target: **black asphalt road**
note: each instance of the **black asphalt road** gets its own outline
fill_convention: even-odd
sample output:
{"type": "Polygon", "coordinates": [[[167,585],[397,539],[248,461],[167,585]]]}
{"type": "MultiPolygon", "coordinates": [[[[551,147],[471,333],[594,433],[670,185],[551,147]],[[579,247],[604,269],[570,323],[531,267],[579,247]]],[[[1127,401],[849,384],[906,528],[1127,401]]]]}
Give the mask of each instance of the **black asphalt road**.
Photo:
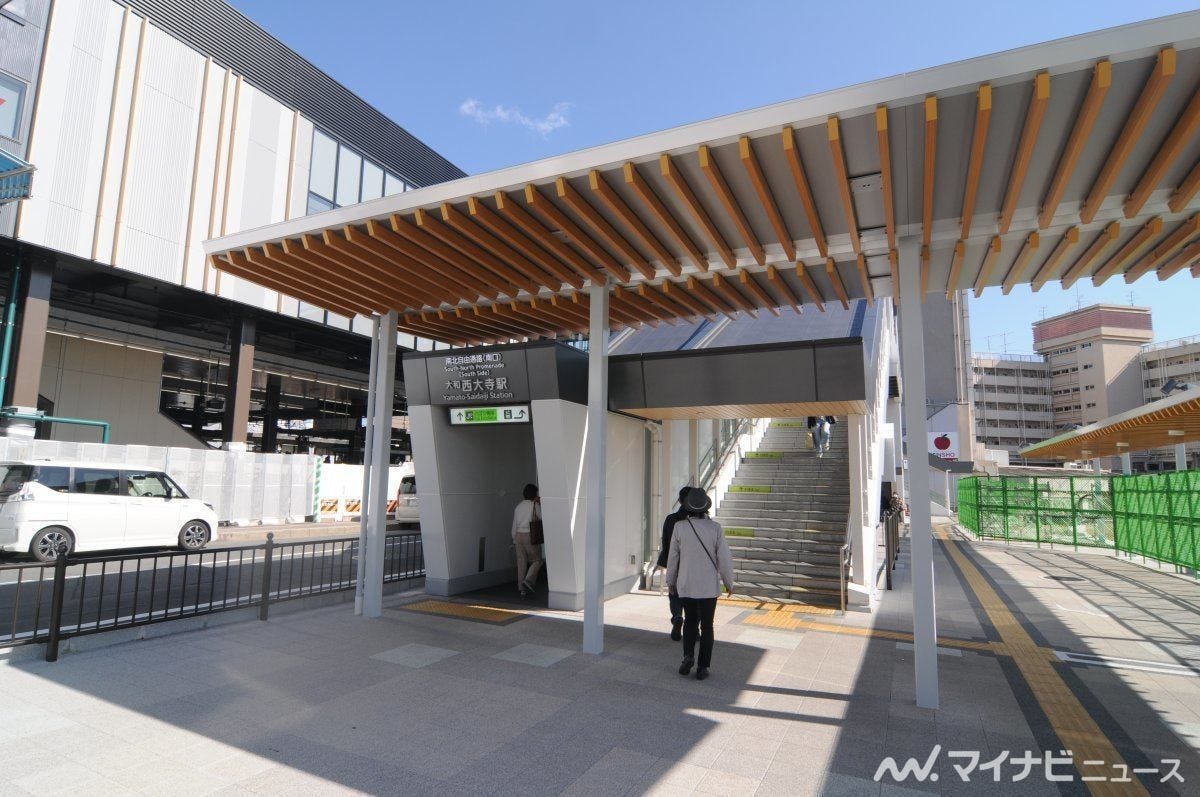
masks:
{"type": "MultiPolygon", "coordinates": [[[[176,550],[120,552],[67,567],[62,620],[64,631],[114,627],[261,603],[266,555],[262,547],[236,545],[210,548],[186,555],[176,550]]],[[[269,594],[272,601],[354,587],[357,561],[357,541],[320,540],[311,542],[280,542],[272,554],[269,594]]],[[[48,631],[53,586],[53,566],[8,558],[0,563],[0,645],[48,631]]],[[[423,575],[424,566],[419,535],[390,535],[386,542],[385,581],[423,575]]]]}

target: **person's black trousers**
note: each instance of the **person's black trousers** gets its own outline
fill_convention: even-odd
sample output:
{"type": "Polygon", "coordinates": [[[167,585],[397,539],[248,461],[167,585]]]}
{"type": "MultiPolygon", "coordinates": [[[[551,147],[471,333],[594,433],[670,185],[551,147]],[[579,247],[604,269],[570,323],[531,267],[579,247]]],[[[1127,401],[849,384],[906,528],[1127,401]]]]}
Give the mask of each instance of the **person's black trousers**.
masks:
{"type": "Polygon", "coordinates": [[[706,669],[710,666],[714,637],[713,626],[717,597],[700,599],[696,598],[681,598],[684,614],[683,639],[684,658],[694,658],[696,643],[699,638],[699,656],[696,660],[697,667],[706,669]]]}
{"type": "Polygon", "coordinates": [[[683,608],[682,599],[676,594],[669,594],[669,608],[672,622],[683,622],[683,608]]]}

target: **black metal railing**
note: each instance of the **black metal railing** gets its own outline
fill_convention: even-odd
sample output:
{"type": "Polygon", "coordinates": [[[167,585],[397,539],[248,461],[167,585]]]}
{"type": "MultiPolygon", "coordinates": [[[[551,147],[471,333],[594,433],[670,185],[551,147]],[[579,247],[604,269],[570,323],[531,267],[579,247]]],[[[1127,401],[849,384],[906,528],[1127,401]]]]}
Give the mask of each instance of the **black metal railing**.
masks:
{"type": "MultiPolygon", "coordinates": [[[[356,588],[358,560],[358,538],[344,538],[307,542],[276,543],[270,533],[266,544],[195,552],[159,552],[96,556],[62,557],[53,564],[21,563],[0,565],[0,647],[47,641],[47,660],[56,660],[58,642],[70,637],[181,619],[241,608],[258,606],[260,619],[267,619],[270,605],[278,602],[356,588]]],[[[384,584],[425,576],[420,533],[390,534],[385,539],[384,584]]]]}
{"type": "Polygon", "coordinates": [[[886,509],[881,520],[884,528],[885,544],[885,559],[884,564],[887,590],[892,590],[892,573],[895,568],[899,553],[901,528],[903,520],[903,509],[886,509]]]}

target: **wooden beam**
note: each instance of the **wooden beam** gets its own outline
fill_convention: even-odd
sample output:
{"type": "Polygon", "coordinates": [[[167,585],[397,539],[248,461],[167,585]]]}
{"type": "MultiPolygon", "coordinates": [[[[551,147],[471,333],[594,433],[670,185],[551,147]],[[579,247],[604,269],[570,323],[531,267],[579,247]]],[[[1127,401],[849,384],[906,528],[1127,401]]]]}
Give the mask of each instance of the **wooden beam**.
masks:
{"type": "Polygon", "coordinates": [[[999,234],[1003,235],[1007,233],[1017,206],[1050,97],[1051,80],[1048,72],[1042,72],[1035,76],[1030,99],[1026,112],[1023,128],[1010,173],[1007,187],[1000,214],[998,226],[999,234]]]}
{"type": "Polygon", "coordinates": [[[1130,283],[1152,270],[1157,268],[1180,249],[1193,236],[1200,233],[1200,212],[1182,222],[1161,242],[1136,264],[1125,272],[1124,277],[1126,283],[1130,283]]]}
{"type": "MultiPolygon", "coordinates": [[[[530,304],[535,312],[555,319],[575,333],[586,334],[590,325],[590,319],[568,302],[564,302],[560,305],[553,300],[559,297],[553,293],[550,297],[535,297],[530,300],[530,304]]],[[[610,316],[607,327],[610,331],[623,328],[628,325],[610,316]]]]}
{"type": "MultiPolygon", "coordinates": [[[[661,285],[662,291],[675,302],[686,307],[694,314],[703,316],[715,322],[715,313],[721,312],[707,306],[689,292],[686,283],[676,283],[665,279],[661,285]]],[[[729,317],[732,319],[736,316],[730,312],[729,317]]]]}
{"type": "Polygon", "coordinates": [[[368,235],[376,241],[394,250],[420,269],[428,270],[465,287],[480,296],[491,298],[505,289],[504,285],[492,275],[477,265],[471,264],[472,268],[460,267],[423,248],[389,229],[384,223],[370,218],[366,223],[368,235]]]}
{"type": "Polygon", "coordinates": [[[325,259],[332,268],[345,272],[349,272],[357,277],[353,281],[364,288],[368,287],[381,295],[392,299],[398,308],[410,306],[417,310],[422,303],[434,307],[462,299],[451,292],[440,291],[428,281],[417,281],[401,286],[396,278],[388,276],[389,265],[386,260],[354,245],[331,229],[322,230],[321,237],[306,234],[301,237],[305,250],[318,257],[325,259]]]}
{"type": "Polygon", "coordinates": [[[515,313],[527,323],[539,325],[543,328],[548,328],[556,336],[562,334],[577,333],[585,329],[587,325],[580,325],[576,322],[569,322],[562,318],[543,312],[540,308],[536,307],[532,299],[528,302],[518,301],[509,304],[515,313]]]}
{"type": "Polygon", "coordinates": [[[782,139],[783,149],[812,234],[819,253],[823,259],[827,255],[827,244],[820,218],[808,181],[793,128],[785,125],[782,129],[782,139]]]}
{"type": "MultiPolygon", "coordinates": [[[[1190,263],[1200,256],[1200,239],[1193,242],[1158,268],[1157,275],[1159,280],[1165,280],[1182,270],[1190,263]]],[[[1192,268],[1192,275],[1197,277],[1196,268],[1192,268]]]]}
{"type": "Polygon", "coordinates": [[[1032,291],[1037,292],[1051,279],[1056,278],[1061,263],[1070,249],[1074,247],[1079,241],[1079,227],[1072,227],[1063,234],[1052,252],[1036,273],[1031,282],[1032,291]]]}
{"type": "Polygon", "coordinates": [[[677,243],[688,255],[698,270],[707,271],[709,266],[708,259],[649,184],[642,176],[632,162],[626,162],[623,167],[624,178],[627,185],[631,186],[649,212],[668,230],[677,243]]]}
{"type": "Polygon", "coordinates": [[[594,169],[588,173],[589,188],[597,195],[610,212],[619,218],[641,243],[653,253],[663,267],[674,276],[679,276],[682,270],[680,264],[676,258],[609,184],[598,170],[594,169]]]}
{"type": "Polygon", "coordinates": [[[1093,286],[1100,286],[1111,276],[1122,271],[1126,265],[1140,254],[1162,230],[1163,224],[1162,217],[1153,217],[1130,240],[1099,269],[1092,275],[1093,286]]]}
{"type": "Polygon", "coordinates": [[[1045,229],[1050,225],[1056,213],[1064,192],[1090,136],[1105,98],[1111,86],[1111,63],[1107,60],[1101,60],[1094,66],[1092,78],[1082,106],[1076,118],[1065,148],[1060,156],[1054,176],[1042,204],[1038,220],[1039,229],[1045,229]]]}
{"type": "Polygon", "coordinates": [[[982,166],[990,124],[992,105],[991,85],[984,83],[977,89],[977,105],[962,210],[960,240],[968,240],[970,235],[982,166]]]}
{"type": "Polygon", "coordinates": [[[473,325],[478,328],[490,330],[492,334],[499,334],[511,339],[518,340],[529,335],[527,331],[511,326],[502,319],[494,314],[481,312],[478,305],[473,305],[465,308],[454,308],[454,315],[467,326],[473,325]]]}
{"type": "Polygon", "coordinates": [[[498,191],[493,195],[499,213],[522,230],[527,235],[594,284],[599,284],[605,280],[605,275],[574,249],[556,236],[513,199],[503,192],[498,191]]]}
{"type": "Polygon", "coordinates": [[[310,249],[323,245],[310,235],[305,235],[303,244],[291,239],[284,239],[281,243],[282,251],[294,261],[303,263],[305,268],[329,278],[342,286],[339,292],[346,294],[353,292],[385,308],[402,310],[411,304],[409,300],[381,290],[370,279],[359,282],[346,280],[346,269],[336,262],[337,257],[335,252],[333,262],[310,249]]]}
{"type": "Polygon", "coordinates": [[[647,279],[655,279],[656,272],[635,247],[631,244],[599,214],[597,210],[563,177],[558,177],[555,182],[556,195],[575,211],[597,235],[625,258],[626,262],[647,279]]]}
{"type": "Polygon", "coordinates": [[[679,320],[677,316],[664,310],[652,302],[640,296],[630,288],[619,286],[614,286],[612,294],[613,302],[622,302],[633,311],[662,321],[672,326],[676,325],[679,320]]]}
{"type": "MultiPolygon", "coordinates": [[[[930,95],[924,99],[924,146],[923,179],[922,230],[922,244],[928,248],[931,243],[934,190],[936,172],[938,105],[936,96],[930,95]]],[[[925,291],[925,283],[923,282],[923,295],[925,291]]]]}
{"type": "Polygon", "coordinates": [[[928,280],[931,262],[931,251],[929,246],[923,245],[920,251],[920,257],[922,272],[921,274],[922,298],[923,303],[928,292],[928,280]]]}
{"type": "Polygon", "coordinates": [[[475,318],[470,308],[457,307],[452,309],[437,311],[436,315],[439,321],[448,325],[459,329],[474,336],[494,340],[508,340],[513,338],[512,334],[505,329],[484,319],[475,318]]]}
{"type": "Polygon", "coordinates": [[[502,318],[509,320],[519,328],[524,328],[546,337],[555,337],[563,331],[557,323],[545,320],[523,310],[528,306],[525,302],[517,300],[515,301],[492,304],[492,312],[502,318]]]}
{"type": "Polygon", "coordinates": [[[1091,223],[1149,121],[1176,70],[1176,51],[1170,46],[1159,52],[1155,65],[1132,111],[1126,119],[1125,124],[1081,208],[1080,215],[1081,222],[1085,224],[1091,223]]]}
{"type": "Polygon", "coordinates": [[[1040,235],[1034,230],[1028,236],[1003,282],[1002,293],[1006,296],[1021,279],[1031,258],[1040,246],[1040,235]]]}
{"type": "Polygon", "coordinates": [[[762,247],[726,181],[708,145],[701,145],[697,152],[701,169],[708,179],[721,204],[733,222],[751,255],[760,266],[765,265],[765,255],[762,247]]]}
{"type": "Polygon", "coordinates": [[[521,291],[521,286],[515,285],[506,277],[488,269],[473,259],[456,250],[434,235],[398,214],[393,214],[390,218],[390,226],[397,235],[428,253],[431,260],[436,259],[467,272],[504,294],[515,297],[521,291]]]}
{"type": "Polygon", "coordinates": [[[789,260],[796,260],[795,246],[772,192],[755,154],[752,141],[746,136],[739,138],[739,155],[743,165],[775,233],[778,242],[789,260]]]}
{"type": "Polygon", "coordinates": [[[520,273],[488,251],[423,209],[416,209],[413,218],[417,227],[435,237],[454,250],[483,266],[512,285],[524,290],[532,295],[538,292],[538,285],[524,274],[520,273]]]}
{"type": "Polygon", "coordinates": [[[347,286],[345,280],[328,274],[324,271],[313,268],[306,262],[287,255],[280,246],[268,243],[261,248],[247,248],[244,252],[245,258],[258,270],[267,271],[274,279],[292,287],[281,292],[300,299],[296,291],[314,288],[338,302],[341,308],[354,307],[357,313],[370,306],[367,315],[378,310],[372,308],[378,303],[365,301],[365,297],[351,297],[347,295],[347,286]]]}
{"type": "Polygon", "coordinates": [[[988,279],[1002,248],[1002,239],[996,234],[989,243],[974,284],[974,295],[977,299],[982,295],[988,279]]]}
{"type": "Polygon", "coordinates": [[[803,313],[803,302],[797,295],[783,277],[777,270],[774,265],[768,265],[767,270],[768,281],[784,296],[784,303],[791,307],[798,315],[803,313]]]}
{"type": "Polygon", "coordinates": [[[896,246],[896,232],[894,212],[894,181],[891,164],[890,151],[888,110],[886,105],[878,105],[875,111],[875,122],[881,169],[882,188],[886,231],[889,250],[894,250],[896,246]]]}
{"type": "Polygon", "coordinates": [[[713,275],[712,287],[729,302],[752,317],[757,319],[757,308],[738,291],[730,280],[718,273],[713,275]]]}
{"type": "MultiPolygon", "coordinates": [[[[456,279],[431,275],[428,269],[368,234],[351,225],[346,225],[342,230],[342,234],[349,245],[372,254],[382,262],[388,265],[393,273],[392,279],[396,284],[412,285],[436,295],[441,295],[448,304],[458,300],[470,303],[476,301],[487,293],[481,293],[456,279]]],[[[332,245],[336,236],[331,236],[331,231],[326,230],[324,234],[332,245]]]]}
{"type": "Polygon", "coordinates": [[[948,274],[946,286],[946,295],[948,299],[952,298],[959,288],[962,267],[965,256],[965,245],[964,241],[960,240],[956,242],[954,249],[951,266],[948,274]]]}
{"type": "Polygon", "coordinates": [[[679,198],[689,210],[698,224],[702,227],[727,267],[731,269],[736,268],[737,260],[728,244],[682,174],[669,155],[663,153],[659,158],[660,173],[675,190],[679,198]]]}
{"type": "Polygon", "coordinates": [[[692,295],[715,311],[726,315],[732,319],[736,319],[737,308],[716,293],[704,281],[688,276],[686,284],[692,295]]]}
{"type": "Polygon", "coordinates": [[[825,312],[824,299],[819,289],[809,274],[805,265],[801,260],[796,263],[796,276],[802,287],[810,297],[817,308],[821,312],[825,312]]]}
{"type": "Polygon", "coordinates": [[[827,120],[827,135],[836,181],[851,244],[855,253],[861,253],[861,242],[853,199],[851,191],[840,130],[840,122],[837,116],[829,116],[827,120]]]}
{"type": "Polygon", "coordinates": [[[1135,189],[1131,192],[1124,205],[1124,215],[1131,219],[1139,213],[1150,196],[1158,187],[1167,170],[1177,159],[1186,145],[1196,140],[1200,130],[1200,88],[1198,88],[1150,164],[1143,173],[1135,189]]]}
{"type": "MultiPolygon", "coordinates": [[[[481,224],[515,250],[528,261],[537,265],[542,271],[551,275],[558,280],[576,289],[583,288],[583,278],[577,273],[544,250],[535,242],[500,216],[480,200],[474,197],[468,197],[468,212],[471,218],[481,224]]],[[[552,291],[558,288],[554,286],[547,286],[552,291]]]]}
{"type": "MultiPolygon", "coordinates": [[[[614,318],[620,320],[630,326],[636,327],[643,325],[647,325],[653,328],[658,328],[660,322],[655,318],[643,317],[630,311],[618,303],[610,302],[610,315],[614,318]]],[[[566,295],[566,299],[570,301],[575,307],[586,313],[590,312],[590,307],[587,295],[571,291],[566,295]]]]}
{"type": "Polygon", "coordinates": [[[856,264],[859,276],[868,305],[873,306],[874,300],[873,289],[871,283],[866,256],[860,252],[856,259],[856,264]]]}
{"type": "Polygon", "coordinates": [[[827,275],[832,282],[835,294],[841,303],[844,309],[849,309],[848,296],[842,279],[835,260],[831,256],[825,262],[827,275]]]}
{"type": "Polygon", "coordinates": [[[1084,273],[1091,263],[1099,257],[1103,251],[1115,241],[1120,233],[1120,224],[1114,221],[1102,230],[1084,252],[1066,272],[1061,279],[1061,285],[1064,290],[1069,289],[1084,273]]]}
{"type": "Polygon", "coordinates": [[[329,289],[322,284],[307,283],[297,286],[292,280],[291,273],[275,264],[256,250],[250,249],[244,251],[230,250],[222,258],[210,257],[212,267],[260,286],[272,289],[335,313],[352,317],[357,314],[369,315],[378,310],[362,299],[329,289]]]}
{"type": "MultiPolygon", "coordinates": [[[[450,203],[445,202],[440,205],[442,220],[494,258],[498,258],[535,284],[553,292],[562,289],[561,280],[545,272],[519,252],[481,226],[475,223],[450,203]]],[[[536,294],[537,290],[530,293],[536,294]]]]}
{"type": "MultiPolygon", "coordinates": [[[[692,312],[685,306],[677,304],[672,298],[668,298],[663,292],[651,284],[643,282],[637,285],[634,289],[639,296],[678,318],[693,322],[697,321],[700,315],[692,312]]],[[[715,322],[715,315],[707,312],[704,316],[707,320],[715,322]]]]}
{"type": "Polygon", "coordinates": [[[769,295],[753,277],[747,269],[744,268],[737,273],[742,286],[756,301],[759,307],[767,310],[774,316],[780,316],[778,303],[769,295]]]}
{"type": "Polygon", "coordinates": [[[544,196],[531,182],[525,186],[525,201],[545,222],[558,228],[618,282],[628,282],[630,278],[630,271],[618,261],[594,239],[583,230],[551,201],[544,196]]]}
{"type": "Polygon", "coordinates": [[[1181,212],[1190,202],[1200,188],[1200,160],[1197,163],[1172,194],[1168,204],[1170,211],[1174,213],[1181,212]]]}

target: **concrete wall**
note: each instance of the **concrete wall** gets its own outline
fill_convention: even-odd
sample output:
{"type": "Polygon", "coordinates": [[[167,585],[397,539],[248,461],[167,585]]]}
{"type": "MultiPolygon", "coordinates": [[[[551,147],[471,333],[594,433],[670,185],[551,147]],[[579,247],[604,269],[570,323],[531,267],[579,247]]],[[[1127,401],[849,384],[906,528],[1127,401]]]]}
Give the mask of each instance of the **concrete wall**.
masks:
{"type": "MultiPolygon", "coordinates": [[[[39,393],[54,403],[54,415],[109,421],[111,425],[111,444],[136,443],[141,445],[203,449],[208,447],[159,412],[163,355],[153,352],[55,335],[47,335],[39,393]]],[[[51,436],[54,440],[73,442],[99,442],[101,432],[97,428],[54,423],[51,436]]]]}

